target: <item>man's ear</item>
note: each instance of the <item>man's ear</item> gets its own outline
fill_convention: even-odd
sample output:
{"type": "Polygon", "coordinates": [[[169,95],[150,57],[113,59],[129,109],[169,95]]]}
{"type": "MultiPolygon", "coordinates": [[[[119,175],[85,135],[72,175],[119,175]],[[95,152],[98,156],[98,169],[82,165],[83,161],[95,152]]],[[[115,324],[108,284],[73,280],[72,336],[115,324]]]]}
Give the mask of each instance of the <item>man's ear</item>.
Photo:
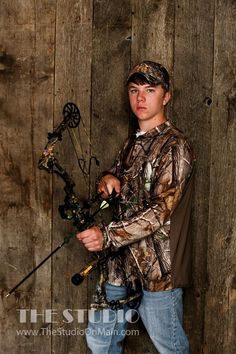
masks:
{"type": "Polygon", "coordinates": [[[169,101],[170,101],[171,97],[170,91],[169,91],[165,92],[165,94],[163,100],[163,105],[166,106],[169,101]]]}

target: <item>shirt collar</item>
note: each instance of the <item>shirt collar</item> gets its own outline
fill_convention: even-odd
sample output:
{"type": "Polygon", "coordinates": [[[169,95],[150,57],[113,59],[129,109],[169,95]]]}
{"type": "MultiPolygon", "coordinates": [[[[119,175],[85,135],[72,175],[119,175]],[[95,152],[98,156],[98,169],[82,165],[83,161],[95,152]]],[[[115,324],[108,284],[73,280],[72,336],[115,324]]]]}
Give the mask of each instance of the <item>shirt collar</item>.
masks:
{"type": "Polygon", "coordinates": [[[167,129],[171,126],[171,124],[169,120],[166,120],[165,122],[157,126],[146,132],[142,132],[138,130],[136,133],[136,137],[139,138],[151,138],[155,136],[156,135],[158,135],[167,129]]]}

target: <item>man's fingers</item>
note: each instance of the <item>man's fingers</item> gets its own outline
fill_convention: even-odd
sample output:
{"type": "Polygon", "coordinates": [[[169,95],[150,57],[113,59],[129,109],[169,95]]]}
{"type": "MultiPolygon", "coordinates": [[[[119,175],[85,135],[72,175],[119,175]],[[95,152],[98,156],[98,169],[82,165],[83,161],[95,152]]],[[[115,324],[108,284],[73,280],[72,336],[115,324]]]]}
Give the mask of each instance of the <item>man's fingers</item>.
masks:
{"type": "Polygon", "coordinates": [[[96,227],[94,227],[87,230],[81,232],[77,234],[77,239],[81,241],[86,248],[90,251],[99,251],[102,249],[103,245],[103,237],[102,233],[100,229],[96,227]]]}
{"type": "Polygon", "coordinates": [[[83,232],[82,232],[77,235],[77,238],[83,242],[83,243],[87,243],[93,241],[95,241],[97,238],[96,234],[91,233],[91,231],[89,232],[87,232],[87,230],[83,232]]]}
{"type": "Polygon", "coordinates": [[[83,243],[86,248],[90,251],[100,251],[102,248],[102,242],[98,240],[86,239],[82,240],[83,243]]]}
{"type": "Polygon", "coordinates": [[[120,194],[120,183],[119,179],[112,175],[107,175],[103,177],[102,178],[98,187],[98,192],[100,193],[104,193],[102,194],[103,198],[107,198],[113,194],[115,192],[116,194],[120,194]]]}
{"type": "Polygon", "coordinates": [[[97,238],[94,236],[91,236],[84,238],[81,240],[84,244],[84,245],[88,245],[89,244],[97,241],[97,238]]]}
{"type": "Polygon", "coordinates": [[[107,188],[108,191],[108,195],[111,195],[113,191],[113,186],[112,185],[108,185],[107,188]]]}
{"type": "Polygon", "coordinates": [[[102,181],[99,185],[98,192],[100,193],[104,193],[102,194],[103,196],[103,197],[107,198],[109,195],[109,191],[105,182],[102,181]]]}
{"type": "Polygon", "coordinates": [[[77,234],[77,238],[82,241],[84,239],[90,234],[86,229],[85,231],[83,231],[77,234]]]}

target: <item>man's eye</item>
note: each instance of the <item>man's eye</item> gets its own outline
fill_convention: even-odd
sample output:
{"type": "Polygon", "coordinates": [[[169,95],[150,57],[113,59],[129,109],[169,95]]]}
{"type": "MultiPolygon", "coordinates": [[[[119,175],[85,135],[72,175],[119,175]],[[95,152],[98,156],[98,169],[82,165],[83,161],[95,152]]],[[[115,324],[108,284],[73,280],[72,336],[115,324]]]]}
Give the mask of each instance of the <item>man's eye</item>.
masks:
{"type": "Polygon", "coordinates": [[[137,90],[135,89],[130,89],[129,93],[130,92],[132,94],[137,93],[137,90]]]}
{"type": "Polygon", "coordinates": [[[148,87],[147,92],[154,92],[156,91],[152,88],[149,88],[148,87]]]}

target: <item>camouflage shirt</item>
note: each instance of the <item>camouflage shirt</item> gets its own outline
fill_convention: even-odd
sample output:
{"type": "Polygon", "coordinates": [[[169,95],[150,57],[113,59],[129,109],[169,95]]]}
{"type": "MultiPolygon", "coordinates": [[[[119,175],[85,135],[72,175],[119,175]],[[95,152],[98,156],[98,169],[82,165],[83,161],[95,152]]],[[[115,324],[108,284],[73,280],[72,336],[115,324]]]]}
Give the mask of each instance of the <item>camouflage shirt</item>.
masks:
{"type": "Polygon", "coordinates": [[[188,265],[184,260],[191,257],[185,255],[183,250],[188,251],[189,238],[186,229],[183,225],[189,222],[190,198],[184,203],[183,212],[178,212],[177,225],[173,231],[172,217],[180,204],[190,179],[193,167],[193,154],[190,144],[183,134],[170,121],[166,122],[143,134],[130,136],[125,143],[114,165],[107,173],[111,173],[121,180],[121,192],[117,204],[117,209],[115,213],[116,219],[104,228],[105,248],[111,247],[120,250],[119,256],[109,260],[108,265],[108,280],[111,284],[118,285],[134,284],[136,278],[141,279],[144,290],[155,291],[167,290],[179,286],[187,286],[188,276],[176,284],[173,279],[172,270],[173,264],[177,273],[189,272],[188,265]],[[186,269],[181,269],[183,264],[186,269]]]}

